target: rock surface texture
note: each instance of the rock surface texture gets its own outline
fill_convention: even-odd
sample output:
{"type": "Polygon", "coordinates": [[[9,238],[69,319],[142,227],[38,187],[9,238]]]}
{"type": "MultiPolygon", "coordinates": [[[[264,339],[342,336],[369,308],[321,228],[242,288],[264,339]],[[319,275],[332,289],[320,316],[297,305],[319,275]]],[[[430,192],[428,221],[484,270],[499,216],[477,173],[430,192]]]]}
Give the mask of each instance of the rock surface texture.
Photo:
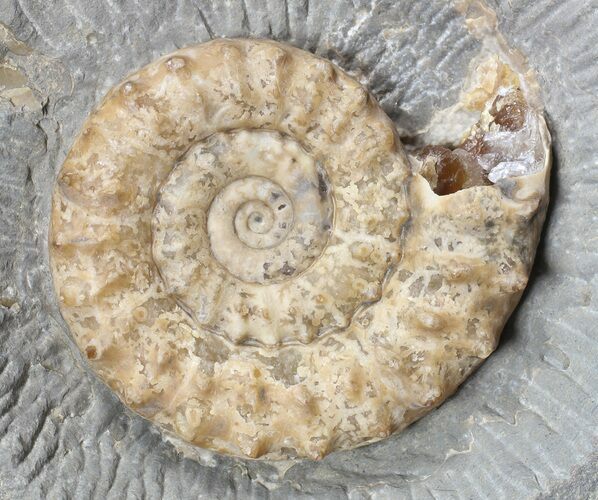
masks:
{"type": "MultiPolygon", "coordinates": [[[[595,54],[594,11],[582,2],[495,3],[501,28],[513,45],[522,48],[537,73],[555,140],[556,184],[544,242],[528,294],[507,328],[499,349],[444,407],[397,435],[367,447],[333,453],[321,461],[260,462],[231,458],[187,446],[131,412],[89,370],[60,315],[51,279],[47,240],[54,180],[88,114],[109,89],[129,72],[177,48],[221,36],[261,36],[286,41],[330,59],[365,83],[402,134],[415,144],[429,138],[437,111],[449,109],[460,97],[469,62],[485,48],[476,34],[480,10],[469,11],[469,31],[462,13],[444,2],[331,2],[324,6],[313,2],[174,2],[165,6],[158,2],[120,7],[112,3],[71,1],[54,5],[0,0],[0,48],[3,59],[0,75],[2,241],[0,389],[0,496],[25,498],[104,497],[194,498],[219,496],[352,498],[371,497],[545,497],[583,498],[595,491],[595,371],[592,364],[596,349],[590,330],[596,314],[595,204],[590,195],[597,182],[591,147],[596,121],[595,54]],[[585,37],[574,36],[574,29],[584,29],[585,37]]],[[[215,135],[203,150],[220,151],[222,143],[270,141],[304,165],[305,176],[315,175],[308,155],[282,137],[215,135]]],[[[162,227],[181,228],[166,204],[182,200],[175,170],[165,185],[164,212],[153,212],[162,227]]],[[[463,209],[484,187],[476,187],[440,198],[463,197],[463,209]]],[[[258,248],[264,241],[252,241],[264,221],[251,218],[251,209],[245,222],[258,230],[243,235],[258,248]]],[[[179,290],[194,311],[204,312],[195,290],[179,290]]],[[[434,195],[428,183],[418,175],[412,185],[419,197],[434,195]]],[[[498,281],[492,285],[518,294],[521,283],[498,281]]],[[[184,172],[186,160],[201,164],[203,152],[192,152],[176,169],[184,172]]],[[[178,273],[162,269],[169,287],[176,291],[178,273]]],[[[329,213],[325,196],[315,217],[324,221],[329,213]]],[[[354,335],[362,334],[376,318],[363,318],[354,335]]],[[[90,344],[87,358],[101,355],[103,346],[90,344]]],[[[152,250],[166,256],[178,250],[175,245],[152,250]]],[[[243,454],[260,456],[264,450],[240,447],[243,454]]],[[[217,254],[220,264],[229,262],[225,245],[217,254]]],[[[257,338],[262,343],[289,342],[289,338],[257,338]]],[[[222,193],[220,216],[227,213],[226,189],[222,193]]],[[[404,262],[408,272],[421,269],[420,262],[404,262]]],[[[148,319],[140,309],[133,319],[141,324],[148,319]]],[[[301,455],[320,456],[322,449],[300,451],[301,455]]],[[[420,327],[435,327],[433,314],[420,327]]],[[[275,279],[291,271],[281,265],[275,279]]],[[[244,186],[253,187],[254,177],[245,177],[244,186]]],[[[296,336],[310,335],[309,328],[297,330],[296,336]]],[[[357,443],[334,443],[332,450],[357,443]]],[[[171,59],[172,71],[184,69],[171,59]]],[[[269,278],[243,275],[249,281],[269,278]]],[[[80,301],[80,293],[65,298],[80,301]]]]}

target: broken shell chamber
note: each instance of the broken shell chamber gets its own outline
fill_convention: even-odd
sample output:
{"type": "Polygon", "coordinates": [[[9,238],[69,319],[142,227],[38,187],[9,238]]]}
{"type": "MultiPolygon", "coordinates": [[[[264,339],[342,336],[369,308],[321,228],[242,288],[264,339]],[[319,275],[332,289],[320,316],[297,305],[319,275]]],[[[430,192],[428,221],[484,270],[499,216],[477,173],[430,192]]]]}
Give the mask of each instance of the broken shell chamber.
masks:
{"type": "Polygon", "coordinates": [[[458,146],[437,145],[405,154],[393,124],[365,89],[332,63],[292,47],[269,41],[219,40],[176,52],[147,66],[113,89],[84,125],[59,174],[54,193],[50,238],[52,272],[62,314],[76,341],[98,375],[136,412],[192,443],[226,453],[255,458],[315,458],[380,439],[401,429],[442,402],[495,347],[501,330],[526,284],[546,203],[547,135],[540,113],[529,105],[521,85],[498,85],[485,100],[478,123],[458,146]]]}

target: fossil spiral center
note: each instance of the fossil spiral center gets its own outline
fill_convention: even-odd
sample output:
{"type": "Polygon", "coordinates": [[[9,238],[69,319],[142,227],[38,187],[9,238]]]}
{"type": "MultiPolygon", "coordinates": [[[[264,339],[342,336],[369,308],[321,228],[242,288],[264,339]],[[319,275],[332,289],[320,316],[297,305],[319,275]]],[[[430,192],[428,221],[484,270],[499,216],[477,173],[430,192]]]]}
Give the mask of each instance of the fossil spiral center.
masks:
{"type": "MultiPolygon", "coordinates": [[[[279,185],[267,179],[258,177],[248,177],[233,182],[217,195],[210,208],[208,219],[208,233],[219,233],[221,224],[226,224],[229,219],[233,221],[235,232],[239,240],[249,247],[256,249],[262,249],[274,247],[284,240],[293,225],[293,210],[292,203],[288,196],[279,185]]],[[[219,255],[218,242],[214,242],[211,247],[215,255],[219,255]]]]}
{"type": "MultiPolygon", "coordinates": [[[[252,212],[249,216],[247,220],[247,226],[249,230],[255,233],[263,234],[270,230],[272,226],[273,222],[273,216],[271,210],[267,209],[269,210],[265,214],[259,211],[252,212]]],[[[238,232],[241,229],[237,228],[238,232]]]]}
{"type": "MultiPolygon", "coordinates": [[[[280,133],[257,130],[241,130],[215,134],[193,145],[173,169],[160,191],[152,222],[154,260],[169,291],[199,323],[236,341],[254,339],[264,343],[279,342],[278,338],[265,338],[266,333],[282,331],[306,331],[295,326],[306,297],[318,294],[309,290],[314,286],[304,274],[318,261],[326,249],[333,230],[334,206],[331,187],[325,170],[297,141],[280,133]],[[275,300],[284,300],[289,304],[277,320],[282,327],[267,327],[273,316],[268,307],[275,300]]],[[[323,320],[336,321],[320,301],[323,320]]]]}

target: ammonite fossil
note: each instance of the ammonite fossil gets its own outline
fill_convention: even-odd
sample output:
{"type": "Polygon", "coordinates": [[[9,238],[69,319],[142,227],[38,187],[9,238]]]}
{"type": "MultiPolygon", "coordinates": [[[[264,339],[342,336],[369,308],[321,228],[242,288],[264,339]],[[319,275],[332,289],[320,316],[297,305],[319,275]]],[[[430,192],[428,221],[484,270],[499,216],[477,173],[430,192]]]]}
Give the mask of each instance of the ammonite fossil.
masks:
{"type": "Polygon", "coordinates": [[[496,346],[499,335],[527,282],[547,199],[548,134],[523,80],[507,63],[490,58],[468,97],[481,118],[457,147],[431,146],[405,153],[392,122],[358,82],[328,61],[278,42],[250,40],[218,40],[178,51],[149,65],[113,89],[85,124],[61,170],[54,193],[50,246],[53,274],[63,316],[94,369],[130,408],[195,444],[239,456],[276,458],[312,457],[378,440],[404,427],[441,403],[496,346]]]}

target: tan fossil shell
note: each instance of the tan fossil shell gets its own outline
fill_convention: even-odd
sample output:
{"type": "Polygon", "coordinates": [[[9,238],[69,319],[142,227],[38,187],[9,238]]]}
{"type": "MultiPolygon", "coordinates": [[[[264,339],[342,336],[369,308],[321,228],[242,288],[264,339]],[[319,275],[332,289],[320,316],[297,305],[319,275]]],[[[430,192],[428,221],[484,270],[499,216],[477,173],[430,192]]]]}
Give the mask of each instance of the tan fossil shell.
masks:
{"type": "Polygon", "coordinates": [[[300,50],[270,41],[221,40],[178,51],[145,67],[114,88],[86,122],[60,172],[54,195],[50,237],[51,264],[61,311],[73,335],[98,374],[136,411],[195,444],[236,455],[254,457],[321,457],[330,452],[374,441],[401,429],[442,402],[495,347],[502,328],[527,282],[546,199],[547,165],[535,174],[503,180],[502,184],[472,187],[440,198],[421,175],[412,172],[392,124],[362,86],[331,63],[300,50]]]}

